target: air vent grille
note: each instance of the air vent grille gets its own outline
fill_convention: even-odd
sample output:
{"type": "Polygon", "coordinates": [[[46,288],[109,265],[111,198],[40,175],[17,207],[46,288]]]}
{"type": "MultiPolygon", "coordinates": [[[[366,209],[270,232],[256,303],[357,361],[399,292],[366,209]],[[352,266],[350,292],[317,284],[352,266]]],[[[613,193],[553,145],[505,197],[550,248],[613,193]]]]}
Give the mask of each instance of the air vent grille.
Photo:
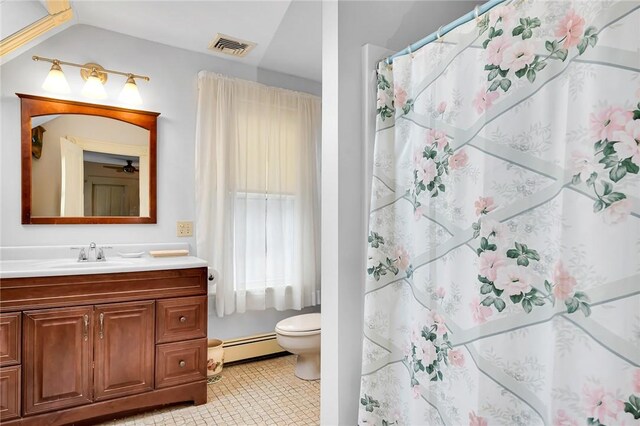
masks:
{"type": "Polygon", "coordinates": [[[256,43],[251,42],[232,37],[222,34],[216,34],[215,38],[209,44],[209,49],[218,52],[238,57],[245,57],[256,45],[256,43]]]}

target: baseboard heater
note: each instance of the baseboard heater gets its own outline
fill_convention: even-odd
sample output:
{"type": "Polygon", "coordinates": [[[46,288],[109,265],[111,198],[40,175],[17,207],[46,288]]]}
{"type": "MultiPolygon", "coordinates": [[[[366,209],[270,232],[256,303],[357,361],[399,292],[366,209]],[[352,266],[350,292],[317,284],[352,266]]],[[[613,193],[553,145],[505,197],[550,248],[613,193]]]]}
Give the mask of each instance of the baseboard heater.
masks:
{"type": "Polygon", "coordinates": [[[229,363],[284,352],[286,352],[278,345],[275,333],[262,334],[223,341],[224,355],[224,362],[229,363]]]}

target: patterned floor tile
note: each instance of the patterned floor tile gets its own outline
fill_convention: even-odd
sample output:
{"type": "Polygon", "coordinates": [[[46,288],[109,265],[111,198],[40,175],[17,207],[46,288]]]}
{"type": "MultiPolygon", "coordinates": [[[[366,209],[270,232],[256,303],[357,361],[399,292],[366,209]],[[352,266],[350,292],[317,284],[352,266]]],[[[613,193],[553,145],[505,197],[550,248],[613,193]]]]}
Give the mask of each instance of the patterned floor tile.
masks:
{"type": "Polygon", "coordinates": [[[295,355],[289,355],[280,357],[228,366],[224,368],[220,382],[208,385],[208,394],[207,403],[201,406],[179,405],[105,423],[103,425],[135,426],[150,425],[208,425],[215,426],[284,425],[319,424],[320,398],[320,381],[306,381],[296,378],[293,372],[295,367],[295,355]]]}

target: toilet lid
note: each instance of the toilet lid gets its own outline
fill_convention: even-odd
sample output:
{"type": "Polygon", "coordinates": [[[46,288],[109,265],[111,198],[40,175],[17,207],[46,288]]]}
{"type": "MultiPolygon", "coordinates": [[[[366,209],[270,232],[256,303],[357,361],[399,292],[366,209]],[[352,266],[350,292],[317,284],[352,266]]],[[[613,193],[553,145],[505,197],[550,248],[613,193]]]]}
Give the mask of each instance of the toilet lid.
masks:
{"type": "Polygon", "coordinates": [[[285,332],[303,332],[320,330],[321,318],[320,313],[313,313],[311,314],[307,314],[299,315],[287,318],[277,323],[276,329],[285,332]]]}

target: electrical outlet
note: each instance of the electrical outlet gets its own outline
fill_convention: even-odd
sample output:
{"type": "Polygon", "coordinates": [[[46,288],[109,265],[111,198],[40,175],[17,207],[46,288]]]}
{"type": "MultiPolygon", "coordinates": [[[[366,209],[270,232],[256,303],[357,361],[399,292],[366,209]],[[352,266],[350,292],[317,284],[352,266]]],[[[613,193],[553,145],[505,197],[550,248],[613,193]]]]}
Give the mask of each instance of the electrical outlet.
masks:
{"type": "Polygon", "coordinates": [[[180,237],[188,237],[193,235],[193,222],[189,221],[178,221],[177,224],[177,236],[180,237]]]}

